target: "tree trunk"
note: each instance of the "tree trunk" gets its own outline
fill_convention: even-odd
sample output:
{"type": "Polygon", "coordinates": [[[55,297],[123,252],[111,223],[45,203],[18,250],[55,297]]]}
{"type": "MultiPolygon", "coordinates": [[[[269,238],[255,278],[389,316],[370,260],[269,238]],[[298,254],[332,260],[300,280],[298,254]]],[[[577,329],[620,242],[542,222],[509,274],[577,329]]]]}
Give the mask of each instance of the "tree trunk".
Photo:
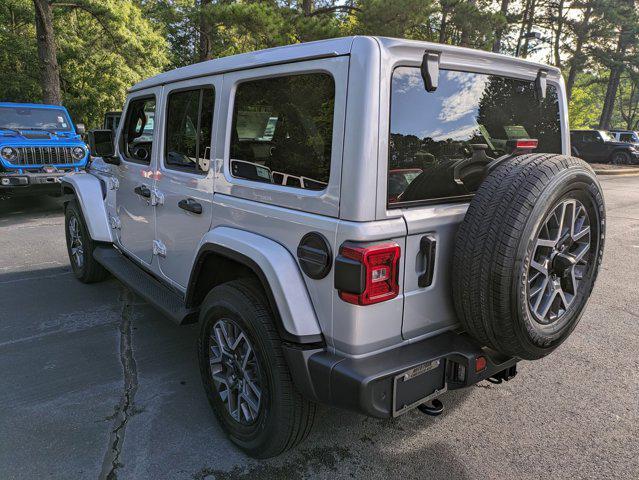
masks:
{"type": "Polygon", "coordinates": [[[60,83],[60,75],[57,57],[53,24],[53,16],[51,6],[47,0],[33,0],[35,9],[35,19],[38,54],[40,66],[41,78],[41,84],[44,103],[59,105],[62,103],[60,83]]]}
{"type": "Polygon", "coordinates": [[[446,43],[446,33],[447,23],[448,11],[443,9],[442,10],[442,16],[440,25],[438,42],[442,44],[446,43]]]}
{"type": "Polygon", "coordinates": [[[598,128],[608,130],[611,126],[611,122],[614,109],[617,92],[622,74],[624,70],[623,58],[632,39],[632,30],[627,24],[621,27],[615,58],[615,62],[611,68],[605,97],[598,128]]]}
{"type": "MultiPolygon", "coordinates": [[[[469,23],[468,23],[463,26],[460,37],[460,46],[465,47],[470,47],[470,38],[471,28],[469,23]]],[[[471,6],[476,6],[476,0],[468,0],[468,4],[473,5],[471,6]]]]}
{"type": "Polygon", "coordinates": [[[522,52],[519,53],[522,58],[526,58],[528,54],[529,42],[533,27],[535,18],[536,0],[530,0],[529,6],[529,10],[527,14],[527,21],[523,46],[522,52]]]}
{"type": "Polygon", "coordinates": [[[438,42],[444,44],[449,40],[447,32],[449,19],[450,14],[454,7],[450,0],[440,0],[441,15],[441,19],[439,29],[438,42]]]}
{"type": "Polygon", "coordinates": [[[519,56],[521,52],[521,47],[524,35],[530,8],[531,0],[526,0],[522,14],[521,25],[519,33],[517,42],[515,56],[519,56]]]}
{"type": "Polygon", "coordinates": [[[564,17],[564,6],[565,0],[559,0],[557,4],[557,19],[556,23],[555,36],[553,44],[554,62],[558,68],[562,68],[561,61],[560,49],[561,45],[561,39],[563,31],[564,17]]]}
{"type": "Polygon", "coordinates": [[[577,74],[582,70],[586,59],[583,53],[583,46],[589,34],[590,30],[589,24],[591,16],[593,12],[592,6],[589,5],[584,13],[584,18],[576,32],[575,47],[574,54],[570,61],[570,67],[568,77],[566,83],[566,92],[568,101],[570,101],[577,74]]]}
{"type": "Polygon", "coordinates": [[[313,12],[314,8],[314,0],[302,0],[302,9],[305,16],[308,16],[313,12]]]}
{"type": "MultiPolygon", "coordinates": [[[[493,44],[492,51],[496,53],[500,53],[501,49],[501,44],[504,31],[504,27],[501,27],[496,30],[495,35],[494,43],[493,44]]],[[[502,16],[507,17],[509,4],[510,4],[510,0],[502,0],[501,5],[500,12],[502,16]]]]}
{"type": "Polygon", "coordinates": [[[212,0],[200,0],[199,27],[199,33],[198,56],[199,61],[204,61],[210,59],[210,48],[209,39],[211,31],[210,27],[210,23],[203,13],[203,8],[212,3],[212,0]]]}

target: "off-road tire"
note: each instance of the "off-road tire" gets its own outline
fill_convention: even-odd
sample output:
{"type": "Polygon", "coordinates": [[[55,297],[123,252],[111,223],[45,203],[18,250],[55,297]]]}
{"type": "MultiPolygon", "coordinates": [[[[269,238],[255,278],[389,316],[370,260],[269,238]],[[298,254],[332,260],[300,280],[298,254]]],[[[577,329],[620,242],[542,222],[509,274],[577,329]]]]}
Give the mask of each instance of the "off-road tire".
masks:
{"type": "Polygon", "coordinates": [[[302,397],[294,385],[282,349],[282,344],[266,299],[259,283],[252,279],[238,279],[213,288],[205,298],[200,310],[200,333],[198,343],[199,362],[202,380],[206,395],[222,427],[233,443],[253,458],[267,458],[276,456],[297,445],[307,437],[312,427],[316,410],[316,405],[302,397]],[[209,337],[213,326],[221,319],[231,319],[247,334],[257,356],[262,382],[262,400],[259,413],[253,424],[245,425],[233,418],[222,400],[212,379],[210,362],[211,352],[209,337]]]}
{"type": "Polygon", "coordinates": [[[610,163],[616,165],[631,165],[631,159],[630,154],[624,151],[616,151],[611,154],[610,159],[610,163]]]}
{"type": "Polygon", "coordinates": [[[481,185],[472,201],[457,234],[453,264],[453,297],[458,318],[467,332],[481,343],[505,354],[525,359],[537,359],[549,354],[565,340],[577,325],[593,288],[603,254],[605,223],[605,209],[601,188],[591,167],[580,159],[557,154],[529,154],[516,157],[497,166],[481,185]],[[538,233],[544,221],[561,201],[577,197],[588,213],[590,221],[589,263],[570,306],[565,311],[562,322],[556,324],[556,332],[536,322],[529,303],[528,284],[531,257],[537,248],[538,233]]]}
{"type": "Polygon", "coordinates": [[[73,272],[77,279],[84,283],[95,283],[104,280],[109,274],[107,270],[94,259],[93,254],[96,244],[92,239],[86,226],[82,212],[78,205],[76,200],[72,200],[66,204],[65,211],[65,233],[68,255],[73,272]],[[83,261],[80,266],[72,253],[72,242],[70,226],[73,221],[77,222],[78,234],[81,240],[83,249],[83,261]]]}

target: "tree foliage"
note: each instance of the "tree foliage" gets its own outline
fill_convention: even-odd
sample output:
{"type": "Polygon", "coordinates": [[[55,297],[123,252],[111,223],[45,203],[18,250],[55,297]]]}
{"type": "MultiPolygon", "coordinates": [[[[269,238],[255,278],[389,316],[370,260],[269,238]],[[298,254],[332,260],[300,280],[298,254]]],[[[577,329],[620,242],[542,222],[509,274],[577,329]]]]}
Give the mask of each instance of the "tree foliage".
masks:
{"type": "MultiPolygon", "coordinates": [[[[127,88],[137,81],[160,71],[223,56],[294,43],[354,34],[381,35],[461,45],[539,60],[560,67],[565,75],[570,102],[570,115],[574,126],[637,127],[639,92],[639,0],[49,0],[52,10],[63,103],[70,107],[74,117],[96,126],[105,110],[119,110],[127,88]]],[[[38,60],[34,16],[34,0],[4,0],[0,4],[0,68],[7,73],[0,84],[0,99],[19,101],[38,101],[42,99],[41,69],[38,60]]]]}
{"type": "MultiPolygon", "coordinates": [[[[162,71],[169,62],[167,42],[161,29],[146,18],[139,3],[131,0],[76,0],[67,2],[51,2],[63,101],[76,121],[84,121],[93,126],[98,126],[105,111],[120,109],[128,87],[139,80],[162,71]]],[[[13,73],[6,75],[7,81],[0,82],[0,99],[15,101],[41,101],[43,89],[39,83],[33,3],[29,0],[10,0],[0,6],[0,63],[2,68],[13,73]]]]}

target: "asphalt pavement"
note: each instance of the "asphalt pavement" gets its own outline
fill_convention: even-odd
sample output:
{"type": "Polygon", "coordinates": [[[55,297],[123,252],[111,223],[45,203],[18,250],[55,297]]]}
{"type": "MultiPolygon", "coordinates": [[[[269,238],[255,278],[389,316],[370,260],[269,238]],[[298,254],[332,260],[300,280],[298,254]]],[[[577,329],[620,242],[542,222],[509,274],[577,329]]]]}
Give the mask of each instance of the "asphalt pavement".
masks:
{"type": "Polygon", "coordinates": [[[197,326],[176,327],[113,280],[85,286],[74,279],[67,259],[61,202],[51,198],[2,200],[0,208],[0,479],[251,479],[455,479],[639,479],[639,177],[602,178],[608,213],[606,251],[600,276],[586,314],[570,339],[557,352],[538,362],[521,362],[517,378],[500,386],[484,382],[470,389],[444,394],[445,413],[434,419],[415,411],[387,422],[321,406],[313,433],[299,448],[275,459],[259,462],[246,457],[226,440],[210,410],[200,384],[195,348],[197,326]]]}

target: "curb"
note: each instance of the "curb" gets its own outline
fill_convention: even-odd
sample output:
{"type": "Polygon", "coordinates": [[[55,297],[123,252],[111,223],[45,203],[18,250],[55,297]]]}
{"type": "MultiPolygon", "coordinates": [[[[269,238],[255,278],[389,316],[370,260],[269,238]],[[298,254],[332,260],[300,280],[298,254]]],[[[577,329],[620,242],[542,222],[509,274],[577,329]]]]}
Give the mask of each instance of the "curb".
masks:
{"type": "Polygon", "coordinates": [[[594,170],[597,175],[608,176],[639,176],[639,168],[634,169],[596,169],[594,170]]]}

